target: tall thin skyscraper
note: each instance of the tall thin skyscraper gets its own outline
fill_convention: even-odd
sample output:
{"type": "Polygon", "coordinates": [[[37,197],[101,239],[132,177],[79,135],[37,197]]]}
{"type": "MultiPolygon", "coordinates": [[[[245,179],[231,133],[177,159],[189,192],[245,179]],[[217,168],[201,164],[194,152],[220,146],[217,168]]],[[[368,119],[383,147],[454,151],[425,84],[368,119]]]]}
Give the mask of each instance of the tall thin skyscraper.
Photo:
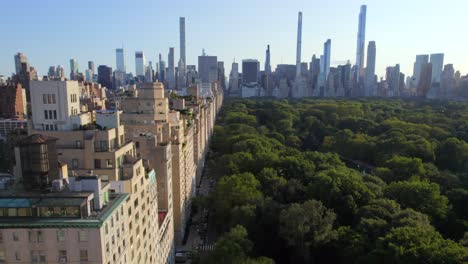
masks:
{"type": "Polygon", "coordinates": [[[91,72],[93,76],[95,73],[95,66],[93,61],[88,61],[88,68],[91,72]]]}
{"type": "Polygon", "coordinates": [[[298,15],[298,24],[297,39],[297,43],[296,70],[296,77],[302,76],[301,75],[301,54],[302,36],[302,12],[299,12],[298,15]]]}
{"type": "Polygon", "coordinates": [[[174,89],[175,87],[175,69],[174,52],[174,48],[172,47],[170,47],[168,57],[168,69],[167,74],[168,88],[170,89],[174,89]]]}
{"type": "Polygon", "coordinates": [[[325,80],[326,80],[329,74],[330,70],[331,52],[331,39],[328,39],[324,44],[323,67],[323,71],[325,80]]]}
{"type": "Polygon", "coordinates": [[[160,52],[159,57],[159,81],[164,82],[166,77],[166,65],[164,61],[162,59],[162,55],[160,52]]]}
{"type": "Polygon", "coordinates": [[[267,45],[266,55],[265,66],[265,73],[267,74],[271,74],[271,70],[270,57],[270,45],[267,45]]]}
{"type": "Polygon", "coordinates": [[[376,45],[375,41],[370,41],[368,45],[367,54],[366,78],[365,91],[365,96],[375,96],[375,84],[376,80],[375,76],[376,60],[376,45]]]}
{"type": "Polygon", "coordinates": [[[441,82],[441,78],[442,72],[444,65],[444,54],[442,53],[438,53],[440,54],[431,54],[430,57],[430,62],[432,65],[432,83],[439,83],[441,82]]]}
{"type": "Polygon", "coordinates": [[[136,51],[135,54],[135,61],[136,73],[135,71],[136,76],[145,76],[145,59],[143,51],[136,51]]]}
{"type": "Polygon", "coordinates": [[[185,66],[186,64],[187,66],[186,55],[186,36],[185,17],[180,17],[179,21],[180,31],[180,58],[185,66]]]}
{"type": "Polygon", "coordinates": [[[358,73],[361,72],[364,66],[365,41],[366,27],[366,19],[367,7],[366,5],[362,5],[360,10],[358,31],[357,42],[356,63],[358,73]]]}
{"type": "Polygon", "coordinates": [[[119,48],[117,49],[116,50],[116,70],[122,72],[126,72],[125,62],[124,55],[124,50],[123,48],[119,48]]]}
{"type": "Polygon", "coordinates": [[[70,80],[75,80],[76,77],[78,73],[78,64],[76,59],[70,59],[70,80]]]}
{"type": "Polygon", "coordinates": [[[27,63],[27,59],[25,55],[22,53],[16,53],[14,57],[15,63],[15,67],[16,73],[17,75],[21,73],[22,66],[20,65],[23,63],[27,63]]]}

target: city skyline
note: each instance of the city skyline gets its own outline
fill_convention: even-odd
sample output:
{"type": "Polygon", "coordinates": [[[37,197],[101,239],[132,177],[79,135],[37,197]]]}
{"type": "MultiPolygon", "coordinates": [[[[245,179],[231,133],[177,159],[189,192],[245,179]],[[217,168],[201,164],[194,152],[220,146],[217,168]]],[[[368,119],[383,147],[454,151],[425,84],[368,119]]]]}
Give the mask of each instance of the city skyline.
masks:
{"type": "MultiPolygon", "coordinates": [[[[264,1],[260,1],[249,10],[240,15],[227,14],[224,9],[212,17],[227,15],[216,20],[202,18],[198,12],[188,12],[190,4],[179,9],[159,3],[155,4],[140,0],[134,4],[148,3],[148,9],[156,8],[169,11],[160,13],[166,23],[141,24],[136,31],[126,31],[122,27],[119,37],[115,37],[115,26],[120,24],[119,20],[112,22],[109,31],[112,41],[99,41],[104,33],[99,27],[84,33],[79,29],[88,22],[74,22],[78,28],[70,38],[71,31],[60,30],[64,25],[57,25],[57,31],[47,32],[37,27],[31,34],[32,41],[26,41],[28,30],[24,26],[39,16],[30,11],[38,7],[33,4],[24,11],[14,23],[7,15],[0,19],[10,26],[6,29],[7,35],[18,36],[19,42],[7,42],[0,52],[0,60],[5,62],[0,67],[0,75],[9,76],[14,70],[13,55],[20,51],[26,55],[31,65],[37,68],[41,76],[46,75],[50,65],[61,65],[65,68],[67,77],[70,71],[68,63],[71,58],[77,59],[80,71],[84,71],[86,62],[90,60],[95,61],[96,65],[108,65],[115,68],[115,48],[122,46],[125,50],[125,58],[127,69],[134,73],[134,61],[130,56],[136,51],[144,51],[148,61],[156,62],[159,52],[166,58],[169,47],[175,47],[175,64],[179,58],[179,17],[186,17],[187,53],[188,55],[186,65],[195,65],[203,47],[211,55],[215,55],[229,67],[225,70],[230,71],[230,65],[235,57],[237,62],[250,57],[265,62],[264,48],[268,43],[271,47],[271,64],[273,69],[279,64],[295,64],[294,57],[296,55],[297,11],[303,11],[302,62],[310,62],[313,54],[320,54],[322,43],[329,38],[333,41],[333,52],[331,58],[331,66],[343,64],[348,60],[355,65],[356,37],[359,11],[362,4],[367,4],[366,47],[369,41],[376,41],[378,48],[376,56],[376,72],[379,77],[384,77],[386,66],[400,64],[403,72],[409,76],[412,72],[416,55],[422,54],[445,53],[444,63],[453,63],[455,68],[463,73],[468,72],[468,59],[458,54],[462,52],[462,34],[455,34],[447,29],[461,23],[463,15],[459,7],[467,4],[461,1],[454,1],[453,5],[434,3],[424,5],[422,0],[400,5],[399,16],[391,23],[381,15],[389,12],[395,7],[375,1],[349,1],[338,6],[331,10],[329,5],[324,5],[318,2],[294,1],[287,8],[279,9],[273,4],[267,5],[271,12],[264,20],[254,15],[264,1]],[[424,14],[420,20],[410,20],[415,9],[424,14]],[[147,32],[156,32],[156,40],[147,37],[147,32]],[[254,28],[245,25],[255,21],[258,26],[254,28]],[[50,34],[57,35],[56,39],[46,39],[50,34]],[[233,41],[224,41],[226,33],[233,41]],[[270,19],[279,14],[281,19],[270,19]],[[389,30],[388,25],[394,25],[394,30],[389,30]],[[433,39],[434,32],[441,37],[433,39]],[[89,41],[89,37],[95,36],[95,40],[89,41]],[[434,24],[429,18],[439,22],[434,24]],[[256,40],[250,41],[254,35],[256,40]],[[35,44],[42,40],[41,45],[35,44]]],[[[101,4],[91,6],[91,2],[85,1],[82,5],[90,9],[79,18],[83,19],[103,10],[101,4]]],[[[115,15],[105,15],[106,19],[113,18],[122,12],[123,3],[118,1],[110,7],[115,15]]],[[[6,3],[6,13],[12,13],[19,8],[15,3],[6,3]]],[[[48,25],[57,15],[52,15],[38,25],[48,25]]],[[[145,9],[139,17],[146,21],[145,9]]],[[[73,11],[73,7],[61,7],[65,10],[73,11]]],[[[44,5],[56,3],[52,1],[45,1],[44,5]]],[[[401,1],[397,0],[394,5],[398,6],[401,1]]],[[[207,5],[213,1],[202,1],[207,5]]],[[[95,18],[96,24],[102,18],[95,18]]],[[[43,15],[47,15],[48,10],[44,10],[43,15]]],[[[66,26],[72,21],[64,21],[66,26]]]]}

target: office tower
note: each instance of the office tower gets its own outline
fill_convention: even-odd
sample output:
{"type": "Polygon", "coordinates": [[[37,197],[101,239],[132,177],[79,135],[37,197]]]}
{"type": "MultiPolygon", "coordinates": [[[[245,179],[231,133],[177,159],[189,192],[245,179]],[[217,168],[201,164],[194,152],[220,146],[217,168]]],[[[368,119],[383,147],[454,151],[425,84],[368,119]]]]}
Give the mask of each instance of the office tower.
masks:
{"type": "Polygon", "coordinates": [[[105,65],[100,65],[98,68],[98,83],[100,84],[108,89],[113,89],[113,82],[112,67],[109,67],[105,65]]]}
{"type": "Polygon", "coordinates": [[[362,5],[360,10],[358,26],[357,45],[356,60],[356,64],[358,72],[359,73],[361,72],[364,66],[364,59],[365,45],[366,23],[366,19],[367,7],[366,5],[362,5]]]}
{"type": "Polygon", "coordinates": [[[242,61],[242,83],[245,84],[254,83],[258,83],[260,78],[260,64],[258,60],[251,59],[247,59],[242,61]]]}
{"type": "Polygon", "coordinates": [[[239,76],[238,63],[234,62],[233,61],[231,68],[231,70],[229,78],[229,93],[232,97],[232,95],[237,95],[239,88],[239,76]]]}
{"type": "Polygon", "coordinates": [[[444,64],[444,54],[442,53],[438,53],[440,54],[431,54],[430,57],[430,62],[432,65],[432,83],[434,84],[439,83],[440,85],[441,80],[442,68],[443,70],[444,64]]]}
{"type": "Polygon", "coordinates": [[[88,68],[91,72],[92,75],[96,74],[95,73],[95,66],[93,61],[88,61],[88,68]]]}
{"type": "Polygon", "coordinates": [[[323,76],[325,80],[329,77],[328,76],[330,69],[331,51],[331,39],[329,39],[324,43],[324,47],[323,64],[323,68],[322,72],[324,76],[323,76]]]}
{"type": "Polygon", "coordinates": [[[22,53],[18,52],[20,53],[18,53],[14,55],[15,65],[16,75],[20,74],[22,67],[21,69],[21,64],[24,63],[28,63],[26,56],[22,53]]]}
{"type": "Polygon", "coordinates": [[[179,21],[180,33],[180,58],[185,66],[186,64],[187,66],[186,55],[186,32],[185,21],[185,17],[180,17],[179,21]]]}
{"type": "Polygon", "coordinates": [[[301,54],[302,36],[302,12],[299,12],[298,15],[298,21],[297,38],[296,65],[296,78],[300,76],[301,76],[301,54]]]}
{"type": "Polygon", "coordinates": [[[172,47],[169,48],[168,60],[168,64],[167,75],[168,89],[174,89],[175,87],[175,69],[174,52],[174,48],[172,47]]]}
{"type": "Polygon", "coordinates": [[[441,75],[441,90],[439,96],[446,97],[454,97],[455,95],[455,71],[453,65],[454,64],[448,64],[444,66],[444,69],[441,75]]]}
{"type": "Polygon", "coordinates": [[[189,87],[196,84],[198,79],[199,79],[197,70],[195,65],[187,65],[186,70],[187,70],[186,74],[186,78],[188,87],[189,87]]]}
{"type": "Polygon", "coordinates": [[[125,60],[124,57],[124,50],[123,48],[120,48],[116,49],[116,71],[126,72],[125,60]]]}
{"type": "Polygon", "coordinates": [[[217,65],[218,77],[218,81],[219,89],[220,87],[223,91],[226,90],[226,78],[225,73],[224,62],[222,61],[218,61],[217,65]]]}
{"type": "Polygon", "coordinates": [[[387,96],[392,97],[398,97],[400,94],[401,75],[400,70],[400,65],[398,64],[393,67],[387,67],[386,77],[387,79],[389,91],[387,95],[387,96]]]}
{"type": "Polygon", "coordinates": [[[429,63],[429,55],[417,55],[416,58],[416,62],[415,60],[413,71],[412,86],[418,87],[420,79],[420,77],[423,65],[429,63]]]}
{"type": "Polygon", "coordinates": [[[313,91],[316,87],[318,79],[320,72],[320,59],[317,59],[315,54],[314,54],[311,61],[309,68],[311,78],[312,86],[313,91]]]}
{"type": "Polygon", "coordinates": [[[78,76],[78,72],[79,72],[78,68],[78,64],[76,59],[70,59],[70,80],[77,80],[78,76]]]}
{"type": "Polygon", "coordinates": [[[77,81],[31,81],[31,101],[33,129],[45,131],[54,130],[69,130],[73,128],[71,116],[80,114],[80,105],[79,98],[81,91],[77,81]]]}
{"type": "Polygon", "coordinates": [[[266,55],[265,66],[265,72],[267,75],[271,74],[270,56],[270,45],[267,45],[266,55]]]}
{"type": "Polygon", "coordinates": [[[145,78],[145,82],[150,83],[154,82],[153,81],[153,75],[154,75],[152,66],[152,62],[150,61],[147,68],[146,69],[145,78]]]}
{"type": "Polygon", "coordinates": [[[56,69],[56,75],[57,79],[61,79],[65,77],[64,70],[64,68],[60,65],[58,65],[56,69]]]}
{"type": "Polygon", "coordinates": [[[376,61],[376,45],[375,41],[370,41],[368,45],[367,56],[366,76],[365,87],[365,96],[375,96],[376,94],[375,87],[376,89],[376,79],[375,75],[376,61]]]}
{"type": "Polygon", "coordinates": [[[145,69],[146,65],[145,59],[143,51],[139,51],[135,52],[135,61],[136,71],[135,73],[137,77],[144,77],[145,73],[145,69]]]}
{"type": "Polygon", "coordinates": [[[187,86],[186,72],[186,66],[182,59],[182,57],[179,61],[178,65],[177,78],[177,90],[181,90],[187,86]]]}
{"type": "Polygon", "coordinates": [[[159,54],[159,80],[160,82],[164,82],[166,79],[166,65],[164,61],[162,60],[162,56],[163,55],[159,54]]]}
{"type": "Polygon", "coordinates": [[[210,56],[206,55],[203,51],[203,55],[198,57],[198,64],[199,78],[201,83],[212,83],[218,80],[217,71],[217,57],[215,56],[210,56]]]}
{"type": "Polygon", "coordinates": [[[48,75],[47,75],[49,79],[55,79],[56,75],[56,67],[54,66],[50,66],[48,71],[48,75]]]}
{"type": "Polygon", "coordinates": [[[85,72],[85,81],[89,83],[93,82],[93,75],[92,70],[88,69],[86,69],[85,72]]]}
{"type": "Polygon", "coordinates": [[[420,75],[419,73],[419,75],[417,85],[417,96],[422,97],[426,97],[431,87],[432,79],[432,64],[430,63],[425,63],[421,65],[420,75]]]}

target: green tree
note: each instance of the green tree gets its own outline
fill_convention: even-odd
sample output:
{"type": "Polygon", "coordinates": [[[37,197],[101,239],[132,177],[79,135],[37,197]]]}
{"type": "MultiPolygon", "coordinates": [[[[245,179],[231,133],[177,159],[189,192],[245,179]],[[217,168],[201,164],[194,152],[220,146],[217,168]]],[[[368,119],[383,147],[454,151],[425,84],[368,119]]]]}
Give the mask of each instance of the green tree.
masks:
{"type": "Polygon", "coordinates": [[[279,228],[280,235],[286,242],[288,246],[295,248],[304,258],[305,262],[311,261],[310,254],[312,250],[318,248],[336,237],[336,231],[332,229],[336,216],[332,210],[328,209],[319,201],[313,200],[309,200],[302,204],[292,204],[287,208],[281,211],[279,219],[280,229],[279,228]]]}
{"type": "Polygon", "coordinates": [[[395,200],[405,208],[412,208],[423,213],[427,214],[433,218],[443,218],[447,214],[448,208],[448,198],[440,194],[439,186],[437,184],[418,181],[405,181],[403,182],[396,182],[389,184],[385,190],[385,194],[387,198],[395,200]]]}

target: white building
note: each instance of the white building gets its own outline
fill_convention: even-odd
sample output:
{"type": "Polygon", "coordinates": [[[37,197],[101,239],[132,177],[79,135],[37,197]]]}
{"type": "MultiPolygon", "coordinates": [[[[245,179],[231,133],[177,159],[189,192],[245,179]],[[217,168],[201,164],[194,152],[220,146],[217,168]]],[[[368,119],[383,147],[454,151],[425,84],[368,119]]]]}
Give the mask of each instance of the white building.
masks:
{"type": "Polygon", "coordinates": [[[32,119],[32,128],[38,130],[69,130],[73,129],[73,124],[71,116],[78,115],[80,114],[80,104],[79,102],[80,88],[77,81],[63,81],[56,80],[52,81],[31,81],[30,87],[31,95],[32,119]]]}

